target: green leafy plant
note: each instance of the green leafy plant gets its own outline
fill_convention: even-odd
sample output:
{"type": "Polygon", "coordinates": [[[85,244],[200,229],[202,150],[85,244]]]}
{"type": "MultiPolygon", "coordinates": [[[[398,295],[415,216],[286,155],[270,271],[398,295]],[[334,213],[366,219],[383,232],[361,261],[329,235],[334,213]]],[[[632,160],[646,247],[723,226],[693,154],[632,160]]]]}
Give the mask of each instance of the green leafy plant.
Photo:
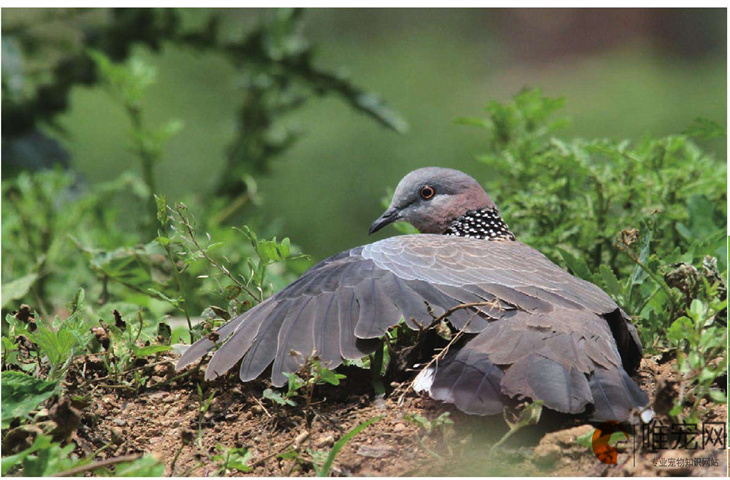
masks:
{"type": "Polygon", "coordinates": [[[413,413],[408,413],[404,415],[404,419],[416,425],[424,431],[429,436],[434,430],[440,430],[443,437],[445,434],[445,430],[454,424],[450,417],[450,412],[444,412],[431,421],[429,419],[419,414],[413,413]]]}
{"type": "Polygon", "coordinates": [[[727,326],[719,321],[719,314],[727,309],[727,299],[721,301],[714,296],[712,289],[716,287],[710,287],[709,301],[694,299],[684,315],[675,320],[667,331],[667,337],[677,351],[677,359],[676,368],[679,380],[679,394],[670,413],[674,420],[680,423],[686,422],[697,423],[700,419],[700,401],[709,398],[713,403],[727,404],[727,394],[714,385],[719,376],[727,372],[727,326]],[[689,410],[685,413],[685,407],[689,403],[689,410]]]}
{"type": "Polygon", "coordinates": [[[57,443],[52,441],[51,437],[47,435],[38,435],[30,447],[16,454],[7,456],[2,458],[2,476],[10,474],[15,470],[20,469],[24,475],[37,477],[46,476],[67,470],[79,464],[78,458],[72,453],[76,445],[70,444],[62,447],[57,443]]]}
{"type": "Polygon", "coordinates": [[[37,320],[34,315],[29,312],[29,307],[24,306],[25,313],[22,317],[20,313],[6,315],[8,334],[3,345],[9,349],[4,359],[7,363],[28,371],[32,370],[35,375],[45,374],[51,381],[57,381],[63,378],[74,356],[84,350],[91,340],[92,336],[89,330],[90,324],[83,309],[84,290],[79,289],[73,299],[69,304],[70,316],[63,321],[57,316],[52,323],[42,317],[37,320]],[[21,346],[28,355],[20,355],[21,346]]]}
{"type": "Polygon", "coordinates": [[[150,455],[146,455],[131,461],[120,463],[114,467],[113,472],[99,464],[98,469],[94,469],[98,476],[134,477],[161,477],[164,475],[165,465],[160,459],[150,455]]]}
{"type": "Polygon", "coordinates": [[[75,209],[67,210],[67,203],[71,201],[69,188],[74,182],[73,175],[57,170],[30,175],[24,172],[14,179],[3,182],[2,193],[5,207],[2,214],[3,260],[3,309],[18,300],[24,299],[37,305],[44,314],[48,312],[55,301],[56,278],[58,265],[68,266],[70,262],[65,257],[65,235],[70,229],[69,221],[78,221],[82,213],[75,209]]]}
{"type": "MultiPolygon", "coordinates": [[[[126,322],[120,312],[114,308],[111,314],[116,322],[107,324],[102,321],[99,322],[100,326],[91,329],[104,354],[102,358],[108,373],[121,388],[125,386],[137,392],[146,385],[148,377],[133,368],[136,362],[170,350],[170,345],[156,343],[157,331],[154,325],[145,322],[141,309],[136,311],[136,322],[126,322]]],[[[111,305],[104,310],[107,310],[112,307],[118,307],[130,313],[134,311],[132,305],[111,305]]]]}
{"type": "Polygon", "coordinates": [[[290,380],[289,385],[287,392],[283,393],[269,388],[265,389],[262,394],[264,398],[273,402],[281,406],[295,406],[298,404],[291,398],[297,395],[298,386],[290,380]]]}
{"type": "Polygon", "coordinates": [[[252,467],[248,463],[252,452],[247,448],[228,448],[220,445],[216,445],[216,449],[219,453],[212,456],[212,458],[218,465],[217,476],[229,475],[233,471],[245,473],[251,471],[252,467]]]}
{"type": "Polygon", "coordinates": [[[442,456],[434,451],[425,444],[424,438],[431,435],[435,431],[440,432],[440,438],[450,456],[454,453],[448,441],[448,439],[452,431],[453,421],[450,417],[450,412],[444,412],[437,417],[431,420],[417,413],[408,413],[403,416],[405,420],[418,426],[423,434],[417,437],[420,445],[425,451],[435,458],[442,460],[442,456]]]}
{"type": "Polygon", "coordinates": [[[306,400],[305,408],[309,408],[311,404],[314,390],[317,385],[321,385],[328,384],[336,386],[340,384],[340,380],[346,378],[345,375],[337,373],[323,365],[316,355],[307,359],[297,373],[284,373],[288,379],[287,386],[287,391],[283,393],[270,389],[265,389],[263,393],[263,397],[281,406],[296,406],[295,397],[302,395],[306,400]]]}
{"type": "Polygon", "coordinates": [[[14,371],[6,371],[1,375],[3,404],[2,411],[2,428],[7,429],[10,425],[11,421],[17,419],[24,419],[50,397],[57,393],[58,387],[58,383],[41,380],[20,372],[14,371]]]}
{"type": "Polygon", "coordinates": [[[505,407],[504,414],[504,418],[509,427],[508,432],[490,448],[490,452],[496,451],[513,435],[519,430],[528,426],[537,424],[541,416],[543,405],[543,401],[535,401],[524,405],[516,415],[505,407]]]}
{"type": "Polygon", "coordinates": [[[87,459],[80,459],[74,454],[75,444],[70,443],[62,447],[58,442],[54,442],[50,436],[41,434],[37,436],[30,447],[16,454],[6,456],[2,458],[2,476],[20,473],[36,477],[56,475],[61,476],[71,476],[93,471],[99,476],[142,477],[155,477],[162,476],[164,472],[164,466],[160,460],[149,455],[145,456],[136,455],[117,458],[96,462],[91,462],[87,459]]]}
{"type": "Polygon", "coordinates": [[[627,275],[632,265],[614,244],[614,239],[624,229],[638,226],[654,215],[654,247],[660,252],[670,252],[679,246],[685,248],[697,240],[703,240],[723,227],[725,220],[724,163],[703,152],[688,136],[678,135],[661,138],[646,137],[638,142],[606,140],[561,140],[553,135],[568,123],[564,118],[553,119],[554,114],[564,105],[564,99],[545,98],[538,89],[522,91],[507,103],[491,102],[486,108],[487,118],[459,119],[460,123],[475,126],[485,131],[487,151],[476,159],[488,165],[500,185],[492,184],[490,190],[501,194],[497,203],[503,205],[506,218],[514,222],[518,236],[556,260],[560,259],[558,248],[580,253],[594,272],[603,264],[620,277],[627,275]]]}

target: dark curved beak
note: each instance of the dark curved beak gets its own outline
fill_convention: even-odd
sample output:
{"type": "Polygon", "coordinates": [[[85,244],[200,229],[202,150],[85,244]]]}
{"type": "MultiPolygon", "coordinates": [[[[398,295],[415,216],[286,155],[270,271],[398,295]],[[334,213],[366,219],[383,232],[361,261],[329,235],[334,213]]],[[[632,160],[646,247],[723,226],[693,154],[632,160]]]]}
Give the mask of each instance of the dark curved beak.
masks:
{"type": "Polygon", "coordinates": [[[399,209],[391,207],[386,210],[371,226],[369,230],[369,234],[373,234],[387,225],[392,223],[398,220],[400,216],[400,212],[399,209]]]}

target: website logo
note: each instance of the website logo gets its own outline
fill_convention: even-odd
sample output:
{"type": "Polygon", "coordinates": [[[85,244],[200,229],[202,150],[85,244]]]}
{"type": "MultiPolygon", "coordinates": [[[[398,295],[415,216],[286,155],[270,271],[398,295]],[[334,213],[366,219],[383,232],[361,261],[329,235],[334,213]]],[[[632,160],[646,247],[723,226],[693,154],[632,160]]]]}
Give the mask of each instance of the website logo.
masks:
{"type": "Polygon", "coordinates": [[[607,421],[600,424],[593,433],[591,444],[594,455],[603,463],[613,465],[617,464],[618,452],[617,445],[629,442],[629,436],[628,431],[618,422],[614,421],[607,421]],[[613,436],[614,446],[610,444],[613,436]],[[618,434],[618,441],[613,435],[618,434]]]}

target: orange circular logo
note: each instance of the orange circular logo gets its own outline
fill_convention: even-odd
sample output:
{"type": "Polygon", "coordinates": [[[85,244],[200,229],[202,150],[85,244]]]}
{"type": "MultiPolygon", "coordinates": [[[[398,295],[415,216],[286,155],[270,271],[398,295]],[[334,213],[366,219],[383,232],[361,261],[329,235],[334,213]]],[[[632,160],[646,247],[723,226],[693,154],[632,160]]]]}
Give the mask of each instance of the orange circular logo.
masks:
{"type": "MultiPolygon", "coordinates": [[[[594,454],[602,463],[609,464],[617,464],[618,449],[609,443],[614,433],[621,433],[627,442],[630,439],[627,431],[622,425],[615,421],[608,421],[600,424],[595,430],[592,437],[592,449],[594,454]]],[[[619,441],[623,442],[624,440],[619,441]]]]}

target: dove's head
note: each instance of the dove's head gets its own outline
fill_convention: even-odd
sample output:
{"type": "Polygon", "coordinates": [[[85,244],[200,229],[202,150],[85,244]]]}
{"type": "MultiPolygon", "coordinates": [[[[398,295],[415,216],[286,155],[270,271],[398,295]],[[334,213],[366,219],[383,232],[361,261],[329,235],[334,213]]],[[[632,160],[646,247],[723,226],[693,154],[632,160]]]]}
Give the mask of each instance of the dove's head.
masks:
{"type": "Polygon", "coordinates": [[[493,209],[497,207],[478,182],[468,175],[457,170],[435,167],[428,167],[415,170],[406,175],[398,184],[389,207],[371,226],[369,233],[374,233],[387,225],[396,221],[405,221],[417,228],[422,233],[442,234],[454,220],[472,210],[493,209]]]}

